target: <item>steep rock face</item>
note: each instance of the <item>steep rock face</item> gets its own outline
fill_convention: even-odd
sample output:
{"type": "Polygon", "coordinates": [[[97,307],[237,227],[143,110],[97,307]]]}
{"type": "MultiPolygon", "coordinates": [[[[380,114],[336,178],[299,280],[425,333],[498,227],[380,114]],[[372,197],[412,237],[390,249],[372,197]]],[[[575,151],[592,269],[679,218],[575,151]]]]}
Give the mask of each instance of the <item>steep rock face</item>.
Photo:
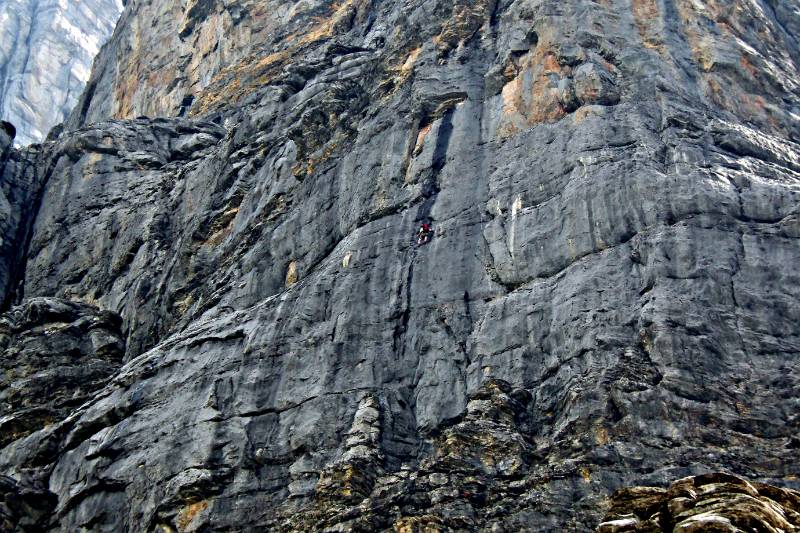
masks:
{"type": "Polygon", "coordinates": [[[18,480],[41,479],[58,499],[50,526],[54,530],[337,530],[594,530],[606,510],[610,493],[624,485],[665,484],[681,476],[724,470],[775,484],[795,486],[799,400],[800,178],[796,20],[792,9],[767,2],[611,1],[368,1],[275,4],[256,24],[229,14],[250,4],[131,4],[101,57],[73,126],[106,117],[188,113],[199,118],[111,120],[70,131],[26,156],[33,177],[46,182],[13,297],[58,297],[92,304],[121,314],[129,361],[96,397],[63,420],[9,444],[0,453],[2,472],[18,480]],[[195,67],[165,68],[180,60],[166,52],[175,40],[223,34],[253,35],[222,42],[195,67]],[[414,231],[425,220],[434,223],[431,243],[415,247],[414,231]],[[158,77],[167,72],[187,77],[185,81],[158,77]]]}
{"type": "Polygon", "coordinates": [[[122,9],[120,0],[86,0],[72,3],[55,0],[9,0],[0,5],[0,116],[16,125],[20,132],[15,142],[24,145],[42,140],[51,128],[65,119],[78,99],[89,77],[93,58],[98,53],[100,46],[110,35],[122,9]]]}
{"type": "MultiPolygon", "coordinates": [[[[517,9],[524,23],[491,28],[499,46],[488,46],[496,55],[488,73],[487,90],[503,90],[505,107],[513,110],[505,126],[512,129],[548,119],[556,119],[582,105],[614,103],[618,96],[612,82],[622,63],[638,52],[613,45],[629,44],[651,51],[648,61],[636,60],[628,68],[668,68],[663,78],[681,83],[685,91],[746,121],[779,128],[797,140],[797,102],[789,96],[798,92],[794,51],[797,46],[797,6],[770,0],[737,3],[643,0],[626,3],[606,2],[599,6],[584,1],[561,7],[538,1],[517,9]],[[618,16],[616,35],[597,32],[618,16]],[[532,49],[526,40],[544,38],[544,45],[532,49]],[[595,57],[580,57],[588,48],[595,57]],[[615,61],[602,61],[613,54],[615,61]]],[[[304,66],[297,60],[332,39],[368,49],[388,47],[383,56],[390,56],[433,37],[439,58],[454,52],[459,55],[488,19],[500,15],[507,5],[521,3],[495,0],[436,2],[424,7],[412,2],[394,3],[369,0],[266,2],[195,0],[179,4],[163,0],[132,2],[125,11],[114,36],[99,57],[88,88],[68,122],[72,128],[103,119],[207,113],[241,101],[264,85],[305,84],[304,66]],[[158,18],[157,25],[144,24],[158,18]]],[[[402,73],[414,65],[416,47],[406,61],[393,65],[402,73]]]]}
{"type": "Polygon", "coordinates": [[[46,180],[46,172],[41,171],[36,165],[38,154],[30,150],[18,151],[13,149],[13,137],[0,127],[0,301],[5,310],[13,299],[22,277],[26,255],[27,245],[41,198],[42,189],[46,180]]]}
{"type": "Polygon", "coordinates": [[[258,86],[270,83],[273,77],[297,58],[351,25],[356,16],[364,27],[376,19],[371,2],[356,1],[332,2],[325,0],[287,2],[282,0],[221,2],[210,0],[191,0],[177,3],[168,0],[132,1],[123,14],[116,33],[98,59],[88,89],[70,117],[69,126],[75,127],[109,118],[133,118],[139,116],[172,116],[217,109],[231,103],[231,96],[240,99],[258,86]],[[159,24],[151,25],[148,21],[158,19],[159,24]]]}
{"type": "Polygon", "coordinates": [[[196,221],[214,208],[205,197],[207,189],[198,192],[197,187],[213,188],[214,171],[204,158],[225,132],[216,125],[177,120],[153,124],[142,121],[129,124],[103,124],[63,138],[48,147],[46,167],[49,177],[28,249],[24,290],[26,295],[46,295],[78,300],[118,312],[123,316],[128,349],[136,354],[141,353],[172,327],[193,294],[183,285],[191,281],[191,289],[210,282],[202,275],[203,256],[192,257],[197,247],[186,249],[185,242],[196,245],[197,237],[191,231],[209,231],[196,221]]]}

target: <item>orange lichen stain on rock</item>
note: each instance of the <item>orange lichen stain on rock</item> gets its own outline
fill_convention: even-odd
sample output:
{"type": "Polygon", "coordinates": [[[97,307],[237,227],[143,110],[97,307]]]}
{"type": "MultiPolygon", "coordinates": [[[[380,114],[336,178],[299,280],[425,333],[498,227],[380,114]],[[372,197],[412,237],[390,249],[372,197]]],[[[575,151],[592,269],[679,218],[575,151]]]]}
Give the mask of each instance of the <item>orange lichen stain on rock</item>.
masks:
{"type": "Polygon", "coordinates": [[[82,177],[83,180],[89,180],[97,175],[97,166],[99,162],[103,159],[103,154],[95,152],[91,152],[86,155],[86,161],[84,165],[84,171],[82,177]]]}
{"type": "Polygon", "coordinates": [[[707,88],[708,88],[707,93],[716,104],[720,105],[724,105],[724,94],[722,88],[718,82],[714,77],[710,77],[705,80],[707,88]]]}
{"type": "MultiPolygon", "coordinates": [[[[219,13],[210,13],[192,34],[191,44],[192,54],[187,73],[190,84],[200,83],[202,78],[208,71],[204,66],[210,58],[215,57],[221,46],[225,46],[221,41],[220,36],[230,34],[230,24],[226,24],[226,17],[219,13]]],[[[164,42],[163,46],[168,46],[169,42],[164,42]]]]}
{"type": "Polygon", "coordinates": [[[604,445],[608,444],[610,440],[608,430],[603,427],[599,427],[595,429],[595,442],[599,445],[604,445]]]}
{"type": "Polygon", "coordinates": [[[642,329],[639,334],[641,346],[647,354],[652,354],[654,346],[653,338],[648,330],[642,329]]]}
{"type": "Polygon", "coordinates": [[[289,35],[284,41],[288,44],[284,49],[270,53],[265,56],[251,55],[220,71],[206,88],[197,95],[197,101],[190,112],[191,116],[200,115],[226,104],[235,104],[247,95],[276,79],[285,65],[303,49],[333,36],[350,20],[364,0],[345,0],[331,4],[329,17],[315,17],[306,33],[289,35]]]}
{"type": "Polygon", "coordinates": [[[235,72],[244,68],[256,70],[261,70],[270,69],[274,67],[283,67],[293,56],[293,52],[296,48],[290,48],[271,53],[265,56],[248,57],[239,64],[232,67],[235,72]]]}
{"type": "Polygon", "coordinates": [[[351,497],[353,494],[353,481],[359,477],[356,468],[352,465],[347,465],[339,470],[334,478],[336,483],[339,488],[338,494],[342,497],[347,498],[351,497]]]}
{"type": "Polygon", "coordinates": [[[238,206],[225,211],[213,224],[211,229],[212,233],[204,242],[205,245],[215,246],[224,240],[232,231],[234,220],[239,211],[238,206]]]}
{"type": "Polygon", "coordinates": [[[179,531],[186,531],[192,522],[197,516],[201,512],[208,508],[209,504],[208,500],[204,500],[198,502],[189,504],[182,509],[179,513],[176,522],[179,531]]]}
{"type": "Polygon", "coordinates": [[[552,74],[550,73],[561,74],[562,72],[562,68],[559,64],[555,54],[551,53],[546,53],[542,61],[542,73],[545,74],[552,74]]]}
{"type": "Polygon", "coordinates": [[[191,293],[184,297],[179,300],[175,301],[173,307],[175,311],[179,317],[184,315],[194,303],[194,295],[191,293]]]}
{"type": "MultiPolygon", "coordinates": [[[[676,5],[681,25],[705,89],[705,95],[713,103],[747,122],[757,122],[766,130],[782,131],[783,127],[768,102],[758,93],[769,94],[770,77],[769,69],[760,68],[758,63],[765,60],[750,54],[737,36],[742,30],[742,24],[737,11],[731,12],[725,3],[710,0],[698,8],[697,3],[690,0],[677,0],[676,5]],[[739,49],[739,61],[730,65],[726,54],[719,52],[728,48],[739,49]]],[[[759,35],[766,42],[770,40],[769,34],[759,35]]]]}
{"type": "Polygon", "coordinates": [[[488,22],[496,4],[496,0],[458,0],[454,6],[451,17],[445,21],[439,34],[432,39],[441,56],[453,49],[459,47],[469,40],[488,22]]]}
{"type": "Polygon", "coordinates": [[[589,117],[598,115],[597,106],[591,105],[586,105],[577,109],[573,114],[573,119],[576,125],[582,123],[585,119],[589,117]]]}
{"type": "Polygon", "coordinates": [[[418,133],[414,149],[412,153],[414,157],[415,157],[422,153],[424,146],[425,139],[426,139],[432,128],[432,124],[428,124],[420,129],[418,133]]]}
{"type": "MultiPolygon", "coordinates": [[[[714,19],[708,18],[714,14],[710,11],[699,14],[692,0],[677,0],[676,5],[682,29],[690,48],[694,62],[705,73],[711,72],[716,65],[716,54],[713,47],[719,37],[713,35],[708,29],[709,22],[716,28],[720,28],[714,19]]],[[[713,3],[708,3],[703,5],[705,10],[709,10],[713,7],[713,3]]]]}
{"type": "Polygon", "coordinates": [[[444,529],[441,520],[437,517],[429,515],[424,516],[408,517],[399,518],[394,524],[393,529],[395,533],[441,533],[444,529]]]}
{"type": "MultiPolygon", "coordinates": [[[[125,37],[125,53],[117,56],[111,97],[108,102],[93,99],[92,105],[107,105],[110,118],[129,119],[139,115],[168,116],[174,113],[176,103],[182,101],[184,76],[191,75],[190,69],[179,68],[171,58],[176,58],[183,52],[175,32],[153,32],[150,21],[156,19],[179,21],[183,19],[184,2],[143,2],[134,7],[134,16],[130,18],[125,37]],[[175,53],[168,58],[165,54],[167,50],[175,53]],[[172,93],[177,88],[178,94],[172,93]],[[163,96],[170,93],[170,97],[163,96]]],[[[208,61],[208,53],[199,46],[192,46],[192,62],[208,61]]],[[[217,45],[218,35],[226,34],[215,27],[209,30],[214,32],[214,42],[210,44],[209,52],[217,45]]],[[[190,86],[206,73],[200,73],[184,85],[190,86]]],[[[207,20],[213,20],[217,15],[212,13],[207,20]]]]}
{"type": "Polygon", "coordinates": [[[112,118],[117,118],[126,119],[133,118],[133,98],[139,85],[138,80],[138,74],[143,70],[141,57],[142,41],[138,25],[135,25],[133,32],[133,37],[131,45],[131,49],[124,61],[119,67],[118,81],[114,87],[114,108],[112,112],[112,118]]]}
{"type": "Polygon", "coordinates": [[[588,467],[584,467],[579,468],[579,473],[585,483],[589,483],[591,479],[591,472],[588,467]]]}
{"type": "Polygon", "coordinates": [[[740,61],[740,65],[742,66],[743,70],[750,74],[754,78],[759,78],[759,69],[754,66],[751,62],[749,58],[746,54],[742,54],[740,61]]]}
{"type": "Polygon", "coordinates": [[[522,96],[521,96],[523,81],[522,76],[519,75],[504,85],[501,92],[503,100],[503,111],[505,115],[511,115],[520,109],[522,102],[522,96]]]}
{"type": "Polygon", "coordinates": [[[633,16],[642,43],[647,48],[655,50],[662,56],[666,56],[666,50],[662,39],[660,35],[661,31],[658,26],[660,26],[660,14],[656,0],[632,0],[631,4],[633,16]]]}
{"type": "Polygon", "coordinates": [[[748,416],[750,414],[751,410],[747,405],[740,401],[736,401],[738,402],[735,402],[735,407],[737,411],[740,415],[748,416]]]}
{"type": "Polygon", "coordinates": [[[292,168],[292,172],[295,177],[301,180],[314,174],[318,167],[331,158],[340,144],[345,140],[343,135],[338,131],[325,147],[317,152],[306,160],[297,162],[292,168]]]}
{"type": "Polygon", "coordinates": [[[375,211],[382,211],[388,207],[389,207],[389,197],[386,193],[386,191],[381,191],[375,195],[375,211]]]}
{"type": "Polygon", "coordinates": [[[416,47],[410,52],[403,63],[400,68],[400,74],[406,75],[410,74],[413,70],[415,63],[422,51],[422,47],[416,47]]]}
{"type": "Polygon", "coordinates": [[[780,131],[780,124],[770,111],[767,102],[763,96],[747,93],[737,84],[725,78],[712,73],[704,76],[707,97],[714,103],[724,109],[745,120],[758,120],[763,124],[767,124],[780,131]]]}
{"type": "MultiPolygon", "coordinates": [[[[716,65],[716,60],[714,52],[702,39],[689,37],[690,42],[692,42],[691,49],[696,63],[702,72],[707,73],[712,71],[716,65]]],[[[687,32],[687,37],[691,32],[687,32]]]]}
{"type": "Polygon", "coordinates": [[[193,116],[203,113],[227,103],[234,103],[238,101],[256,87],[267,84],[274,79],[281,70],[288,62],[292,55],[292,50],[282,50],[262,57],[252,56],[245,58],[239,62],[220,71],[212,80],[208,87],[198,95],[197,103],[189,113],[193,116]]]}
{"type": "Polygon", "coordinates": [[[299,279],[299,275],[296,261],[292,260],[288,265],[286,274],[285,279],[285,284],[287,288],[297,283],[299,279]]]}
{"type": "Polygon", "coordinates": [[[391,98],[396,92],[401,87],[410,79],[415,69],[416,62],[422,51],[422,47],[417,46],[409,51],[404,57],[400,54],[401,60],[392,62],[396,55],[389,60],[385,70],[387,75],[378,84],[379,90],[382,94],[382,99],[387,100],[391,98]]]}
{"type": "Polygon", "coordinates": [[[558,80],[567,75],[567,70],[559,64],[554,53],[537,49],[521,59],[516,76],[504,85],[501,94],[503,103],[501,120],[497,134],[502,138],[508,137],[518,132],[538,124],[556,122],[565,116],[566,112],[559,99],[558,80]]]}
{"type": "Polygon", "coordinates": [[[176,71],[172,69],[159,69],[149,73],[145,81],[145,83],[153,87],[166,87],[172,84],[176,78],[176,71]]]}
{"type": "Polygon", "coordinates": [[[114,110],[112,114],[112,118],[127,119],[133,118],[133,100],[138,84],[135,74],[129,72],[120,76],[123,81],[115,86],[114,103],[114,110]]]}
{"type": "Polygon", "coordinates": [[[342,463],[325,469],[321,474],[315,490],[318,501],[335,501],[348,500],[352,502],[357,502],[368,496],[371,490],[373,478],[369,471],[350,463],[342,463]]]}
{"type": "Polygon", "coordinates": [[[327,38],[335,34],[337,29],[350,18],[355,14],[355,10],[363,3],[363,0],[342,0],[332,4],[331,9],[332,14],[327,17],[315,17],[314,24],[309,32],[305,33],[300,39],[299,44],[307,44],[327,38]]]}
{"type": "Polygon", "coordinates": [[[781,125],[768,106],[768,102],[762,95],[754,94],[743,94],[740,98],[741,104],[736,110],[741,118],[745,119],[748,117],[755,117],[768,124],[777,131],[781,131],[781,125]]]}

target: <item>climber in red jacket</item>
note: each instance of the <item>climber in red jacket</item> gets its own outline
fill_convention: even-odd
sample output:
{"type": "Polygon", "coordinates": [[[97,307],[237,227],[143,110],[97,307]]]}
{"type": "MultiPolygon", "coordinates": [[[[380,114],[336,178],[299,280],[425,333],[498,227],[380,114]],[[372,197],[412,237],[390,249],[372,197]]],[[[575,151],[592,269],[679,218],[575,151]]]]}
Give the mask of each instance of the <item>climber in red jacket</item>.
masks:
{"type": "Polygon", "coordinates": [[[427,243],[430,239],[432,235],[432,231],[429,223],[422,223],[417,233],[417,245],[421,245],[427,243]]]}

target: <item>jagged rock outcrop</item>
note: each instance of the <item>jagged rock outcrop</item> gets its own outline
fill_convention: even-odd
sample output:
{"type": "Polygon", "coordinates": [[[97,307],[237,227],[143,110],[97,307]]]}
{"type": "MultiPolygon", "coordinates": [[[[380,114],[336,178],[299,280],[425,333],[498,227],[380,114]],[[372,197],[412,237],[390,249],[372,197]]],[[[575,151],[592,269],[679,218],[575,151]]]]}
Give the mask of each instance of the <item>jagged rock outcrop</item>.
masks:
{"type": "Polygon", "coordinates": [[[604,521],[597,529],[598,533],[645,532],[669,532],[714,531],[735,533],[749,531],[800,531],[800,492],[771,486],[761,483],[752,483],[733,475],[716,473],[682,479],[670,485],[668,489],[653,487],[639,487],[623,489],[614,494],[611,507],[604,521]]]}
{"type": "Polygon", "coordinates": [[[0,317],[0,413],[0,446],[4,446],[45,426],[64,419],[76,408],[91,398],[120,367],[124,351],[124,344],[121,338],[119,316],[81,304],[47,298],[33,298],[0,317]]]}
{"type": "Polygon", "coordinates": [[[52,0],[10,0],[0,5],[0,116],[19,127],[17,143],[23,145],[42,141],[52,127],[64,121],[77,101],[89,77],[93,59],[112,31],[122,9],[120,0],[85,0],[78,2],[67,2],[52,0]]]}
{"type": "Polygon", "coordinates": [[[3,183],[19,183],[41,206],[7,226],[22,227],[22,250],[9,263],[8,301],[47,297],[87,303],[121,315],[127,362],[94,398],[65,417],[0,449],[0,471],[27,489],[55,494],[50,530],[382,530],[592,531],[601,521],[613,492],[626,485],[663,485],[685,476],[724,471],[795,489],[800,403],[800,274],[800,139],[797,23],[791,10],[775,2],[528,0],[319,1],[314,2],[132,3],[99,59],[90,84],[65,131],[38,149],[10,153],[3,183]],[[418,247],[413,235],[422,220],[432,222],[434,238],[418,247]]]}
{"type": "MultiPolygon", "coordinates": [[[[35,432],[56,424],[69,416],[75,409],[91,399],[121,367],[124,351],[124,344],[120,330],[121,321],[118,315],[83,304],[49,298],[31,298],[0,317],[0,448],[35,432]]],[[[16,479],[0,475],[0,526],[3,531],[41,531],[51,524],[58,497],[48,490],[47,473],[42,471],[38,463],[57,451],[44,446],[41,457],[31,457],[29,462],[19,464],[16,479]]]]}
{"type": "Polygon", "coordinates": [[[373,398],[356,411],[353,429],[348,434],[344,452],[335,464],[322,470],[316,489],[316,506],[303,509],[303,504],[290,503],[273,519],[268,518],[264,527],[269,530],[298,532],[317,530],[354,531],[516,531],[541,529],[545,523],[535,520],[537,506],[544,506],[544,501],[520,496],[551,479],[563,476],[559,468],[542,468],[534,451],[535,447],[526,436],[529,432],[526,408],[532,397],[525,389],[514,389],[507,382],[491,380],[470,398],[464,415],[445,425],[415,466],[403,465],[399,470],[388,473],[381,471],[382,458],[374,436],[380,436],[379,417],[380,411],[373,398]]]}

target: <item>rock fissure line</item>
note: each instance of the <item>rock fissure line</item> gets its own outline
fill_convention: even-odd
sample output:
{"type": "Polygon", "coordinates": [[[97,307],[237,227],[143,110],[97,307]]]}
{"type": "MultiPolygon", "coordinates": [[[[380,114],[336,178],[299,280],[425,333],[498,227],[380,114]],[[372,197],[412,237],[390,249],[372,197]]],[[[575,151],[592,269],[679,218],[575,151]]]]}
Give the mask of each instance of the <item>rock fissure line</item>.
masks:
{"type": "MultiPolygon", "coordinates": [[[[28,252],[30,249],[38,214],[41,208],[47,186],[53,174],[53,165],[46,170],[42,180],[33,195],[31,208],[28,216],[24,217],[17,230],[15,241],[21,243],[21,247],[11,261],[9,288],[2,301],[0,312],[8,311],[12,305],[21,303],[24,296],[25,275],[27,267],[28,252]]],[[[23,172],[27,172],[27,168],[23,167],[23,172]]]]}

